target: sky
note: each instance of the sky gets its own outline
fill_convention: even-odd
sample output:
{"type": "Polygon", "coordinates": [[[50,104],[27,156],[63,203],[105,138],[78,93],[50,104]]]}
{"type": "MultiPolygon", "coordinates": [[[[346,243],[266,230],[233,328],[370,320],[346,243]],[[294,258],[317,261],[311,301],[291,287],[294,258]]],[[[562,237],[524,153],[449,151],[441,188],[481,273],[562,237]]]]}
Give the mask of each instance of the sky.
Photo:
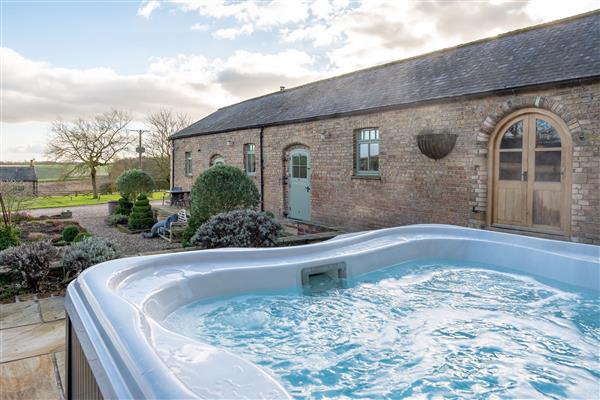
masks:
{"type": "Polygon", "coordinates": [[[69,120],[101,113],[114,108],[127,111],[133,116],[132,128],[145,128],[145,116],[162,108],[185,114],[195,121],[226,105],[279,90],[280,86],[290,87],[351,71],[420,54],[524,27],[589,11],[600,7],[600,1],[578,0],[481,1],[325,0],[303,1],[282,0],[244,1],[206,0],[138,1],[54,1],[0,0],[0,161],[46,160],[45,148],[50,137],[50,123],[58,119],[69,120]]]}

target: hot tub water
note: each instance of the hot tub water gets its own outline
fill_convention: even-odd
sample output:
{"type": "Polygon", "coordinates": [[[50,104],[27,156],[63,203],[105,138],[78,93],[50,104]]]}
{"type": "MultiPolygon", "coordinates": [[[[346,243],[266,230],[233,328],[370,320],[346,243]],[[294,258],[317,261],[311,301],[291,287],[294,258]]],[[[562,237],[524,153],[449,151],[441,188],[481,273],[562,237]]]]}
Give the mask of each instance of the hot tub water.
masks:
{"type": "Polygon", "coordinates": [[[164,321],[169,329],[231,351],[261,366],[282,382],[291,395],[298,398],[367,398],[423,396],[466,397],[557,397],[598,398],[600,374],[600,303],[597,293],[580,293],[543,284],[529,277],[490,270],[439,264],[389,267],[347,282],[347,288],[304,295],[295,290],[272,292],[205,300],[180,308],[164,321]]]}

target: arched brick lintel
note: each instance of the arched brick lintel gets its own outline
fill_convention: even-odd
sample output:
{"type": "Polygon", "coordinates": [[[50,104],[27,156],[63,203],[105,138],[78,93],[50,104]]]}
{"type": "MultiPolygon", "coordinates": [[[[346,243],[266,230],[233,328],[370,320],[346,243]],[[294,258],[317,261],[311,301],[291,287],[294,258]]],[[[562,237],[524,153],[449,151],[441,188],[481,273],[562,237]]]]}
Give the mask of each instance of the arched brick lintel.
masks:
{"type": "Polygon", "coordinates": [[[508,115],[520,109],[533,107],[547,110],[553,113],[562,119],[568,127],[569,131],[574,138],[581,134],[582,129],[577,118],[560,102],[544,96],[528,96],[512,99],[504,102],[497,106],[485,119],[481,125],[477,139],[479,143],[486,144],[489,140],[490,136],[493,132],[499,122],[508,115]]]}

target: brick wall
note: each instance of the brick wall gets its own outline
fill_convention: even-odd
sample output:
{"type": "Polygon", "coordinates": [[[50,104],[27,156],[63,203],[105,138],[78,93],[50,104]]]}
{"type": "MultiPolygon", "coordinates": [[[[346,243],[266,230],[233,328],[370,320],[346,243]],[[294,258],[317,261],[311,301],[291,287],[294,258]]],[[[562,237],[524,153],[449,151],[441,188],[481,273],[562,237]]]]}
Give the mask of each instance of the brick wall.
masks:
{"type": "MultiPolygon", "coordinates": [[[[419,223],[444,223],[475,227],[485,227],[488,195],[488,162],[487,157],[489,137],[498,121],[519,108],[537,107],[552,111],[566,123],[573,139],[572,174],[571,240],[600,244],[600,83],[538,90],[514,95],[490,96],[477,99],[451,101],[402,109],[264,128],[265,208],[280,216],[286,211],[285,158],[288,150],[302,146],[310,151],[312,166],[312,219],[325,224],[355,230],[419,223]],[[380,132],[380,163],[381,179],[369,180],[353,178],[353,133],[356,128],[378,127],[380,132]],[[458,134],[456,146],[446,158],[435,161],[421,154],[416,143],[416,134],[426,129],[436,132],[447,131],[458,134]]],[[[209,166],[210,158],[215,154],[223,155],[227,164],[243,167],[243,143],[257,144],[257,186],[260,182],[258,159],[259,129],[254,129],[175,140],[175,185],[189,188],[198,174],[209,166]],[[194,169],[192,178],[184,176],[184,151],[192,151],[194,169]]]]}

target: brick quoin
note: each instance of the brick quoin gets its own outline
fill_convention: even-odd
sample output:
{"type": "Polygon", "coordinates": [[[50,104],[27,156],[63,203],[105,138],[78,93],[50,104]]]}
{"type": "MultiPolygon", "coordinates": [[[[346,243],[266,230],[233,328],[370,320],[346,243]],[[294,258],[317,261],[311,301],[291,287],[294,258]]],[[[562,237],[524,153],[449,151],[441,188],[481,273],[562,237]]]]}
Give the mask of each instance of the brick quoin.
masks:
{"type": "Polygon", "coordinates": [[[486,213],[488,209],[488,141],[498,122],[507,115],[522,108],[537,108],[551,111],[565,122],[572,138],[571,240],[584,243],[600,244],[600,82],[549,87],[502,95],[493,95],[469,99],[461,98],[397,109],[274,126],[264,127],[264,176],[260,175],[259,144],[260,128],[174,139],[174,186],[190,188],[196,177],[210,165],[210,159],[216,154],[223,156],[227,164],[243,168],[243,145],[250,142],[257,145],[257,174],[253,178],[260,189],[260,180],[264,179],[264,209],[283,217],[287,207],[287,190],[284,177],[287,172],[286,153],[293,148],[302,147],[309,150],[312,164],[312,221],[352,231],[421,223],[439,223],[481,228],[486,228],[486,213]],[[354,130],[367,127],[378,127],[380,132],[380,165],[381,179],[375,180],[353,178],[354,130]],[[447,131],[458,135],[456,145],[449,155],[439,160],[428,159],[417,147],[416,135],[424,130],[447,131]],[[184,154],[191,151],[193,163],[193,176],[184,175],[184,154]]]}

